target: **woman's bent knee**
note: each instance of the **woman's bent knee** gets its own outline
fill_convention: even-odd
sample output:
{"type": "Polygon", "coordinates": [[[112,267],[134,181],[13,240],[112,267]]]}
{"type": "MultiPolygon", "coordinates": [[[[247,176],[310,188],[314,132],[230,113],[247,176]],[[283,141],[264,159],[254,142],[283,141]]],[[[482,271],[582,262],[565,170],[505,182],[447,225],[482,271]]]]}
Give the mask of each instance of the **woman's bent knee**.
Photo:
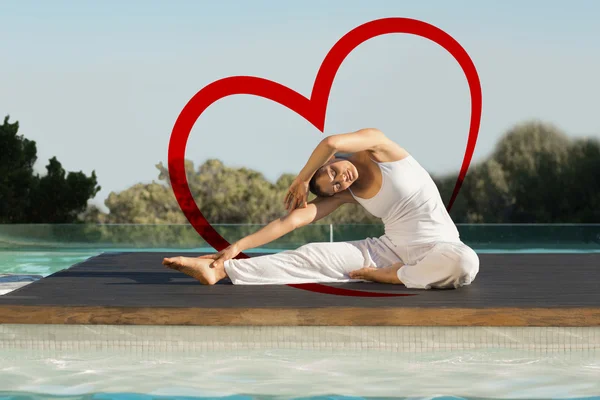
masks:
{"type": "Polygon", "coordinates": [[[421,260],[415,264],[402,267],[398,272],[399,278],[407,287],[412,288],[432,289],[430,288],[443,289],[458,288],[462,286],[470,284],[475,278],[479,270],[479,259],[476,253],[467,246],[461,243],[439,243],[421,260]]]}
{"type": "Polygon", "coordinates": [[[470,248],[463,244],[458,245],[450,245],[451,247],[446,250],[452,260],[449,270],[450,274],[448,283],[455,288],[471,284],[478,273],[479,269],[479,259],[476,253],[470,248]]]}

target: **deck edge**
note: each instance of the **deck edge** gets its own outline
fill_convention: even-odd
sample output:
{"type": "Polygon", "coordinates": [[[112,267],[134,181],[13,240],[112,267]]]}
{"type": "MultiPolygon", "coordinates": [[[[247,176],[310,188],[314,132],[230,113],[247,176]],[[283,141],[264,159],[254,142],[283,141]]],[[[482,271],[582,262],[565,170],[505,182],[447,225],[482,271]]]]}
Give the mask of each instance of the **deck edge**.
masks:
{"type": "Polygon", "coordinates": [[[135,307],[67,306],[44,306],[0,305],[0,324],[67,324],[111,325],[252,326],[459,326],[586,327],[600,326],[600,307],[506,308],[443,308],[393,307],[371,308],[349,307],[289,308],[229,308],[135,307]]]}

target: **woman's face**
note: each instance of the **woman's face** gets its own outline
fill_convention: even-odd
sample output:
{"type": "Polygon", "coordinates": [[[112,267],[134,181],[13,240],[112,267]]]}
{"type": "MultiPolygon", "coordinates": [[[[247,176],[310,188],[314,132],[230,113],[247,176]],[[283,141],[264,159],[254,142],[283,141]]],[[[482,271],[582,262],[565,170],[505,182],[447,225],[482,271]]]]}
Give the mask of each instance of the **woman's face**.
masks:
{"type": "Polygon", "coordinates": [[[350,186],[358,179],[358,172],[355,166],[350,161],[342,159],[334,159],[329,162],[319,169],[316,183],[321,191],[329,195],[333,195],[347,189],[350,186]]]}

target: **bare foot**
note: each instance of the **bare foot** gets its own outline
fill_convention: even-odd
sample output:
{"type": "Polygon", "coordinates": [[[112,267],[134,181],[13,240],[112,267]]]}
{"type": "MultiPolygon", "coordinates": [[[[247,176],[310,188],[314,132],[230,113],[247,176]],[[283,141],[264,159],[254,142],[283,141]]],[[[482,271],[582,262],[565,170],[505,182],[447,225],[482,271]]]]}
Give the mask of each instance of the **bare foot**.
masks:
{"type": "Polygon", "coordinates": [[[365,267],[360,269],[352,271],[348,274],[351,279],[358,279],[370,281],[375,281],[374,277],[374,273],[377,269],[373,267],[365,267]]]}
{"type": "Polygon", "coordinates": [[[162,264],[169,268],[182,272],[196,279],[206,285],[213,285],[222,279],[227,277],[224,267],[211,268],[210,265],[214,260],[210,259],[202,259],[190,257],[180,257],[164,258],[162,264]]]}
{"type": "Polygon", "coordinates": [[[376,282],[383,283],[402,284],[398,276],[398,270],[404,265],[401,263],[397,263],[390,266],[381,268],[367,267],[352,271],[349,274],[350,278],[355,279],[359,279],[376,282]]]}

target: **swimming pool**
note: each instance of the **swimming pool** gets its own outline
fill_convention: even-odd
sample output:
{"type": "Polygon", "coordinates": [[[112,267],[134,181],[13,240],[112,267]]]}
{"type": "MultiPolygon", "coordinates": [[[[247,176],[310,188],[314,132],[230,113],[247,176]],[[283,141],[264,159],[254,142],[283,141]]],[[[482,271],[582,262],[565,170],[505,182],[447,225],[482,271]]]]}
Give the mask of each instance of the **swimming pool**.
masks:
{"type": "Polygon", "coordinates": [[[454,351],[417,354],[344,351],[270,350],[211,352],[200,355],[156,351],[143,354],[124,354],[114,350],[94,351],[0,351],[0,399],[48,398],[94,398],[135,399],[182,396],[201,398],[229,397],[238,398],[263,397],[286,398],[417,398],[428,399],[441,397],[537,399],[582,398],[600,396],[600,360],[596,354],[551,354],[535,357],[515,351],[498,349],[493,351],[454,351]]]}
{"type": "MultiPolygon", "coordinates": [[[[8,325],[0,325],[0,399],[33,399],[66,398],[105,399],[195,398],[483,398],[491,399],[504,398],[600,398],[600,327],[526,328],[448,327],[211,327],[172,326],[44,325],[8,325]]],[[[62,246],[60,240],[37,247],[31,243],[0,250],[0,274],[26,274],[46,276],[106,251],[174,251],[172,246],[163,248],[138,246],[116,248],[92,243],[62,246]]],[[[598,252],[594,234],[586,234],[591,240],[579,246],[535,239],[526,246],[498,245],[483,241],[476,252],[598,252]]],[[[194,251],[212,251],[199,245],[194,251]]],[[[281,247],[262,251],[281,251],[281,247]]]]}

